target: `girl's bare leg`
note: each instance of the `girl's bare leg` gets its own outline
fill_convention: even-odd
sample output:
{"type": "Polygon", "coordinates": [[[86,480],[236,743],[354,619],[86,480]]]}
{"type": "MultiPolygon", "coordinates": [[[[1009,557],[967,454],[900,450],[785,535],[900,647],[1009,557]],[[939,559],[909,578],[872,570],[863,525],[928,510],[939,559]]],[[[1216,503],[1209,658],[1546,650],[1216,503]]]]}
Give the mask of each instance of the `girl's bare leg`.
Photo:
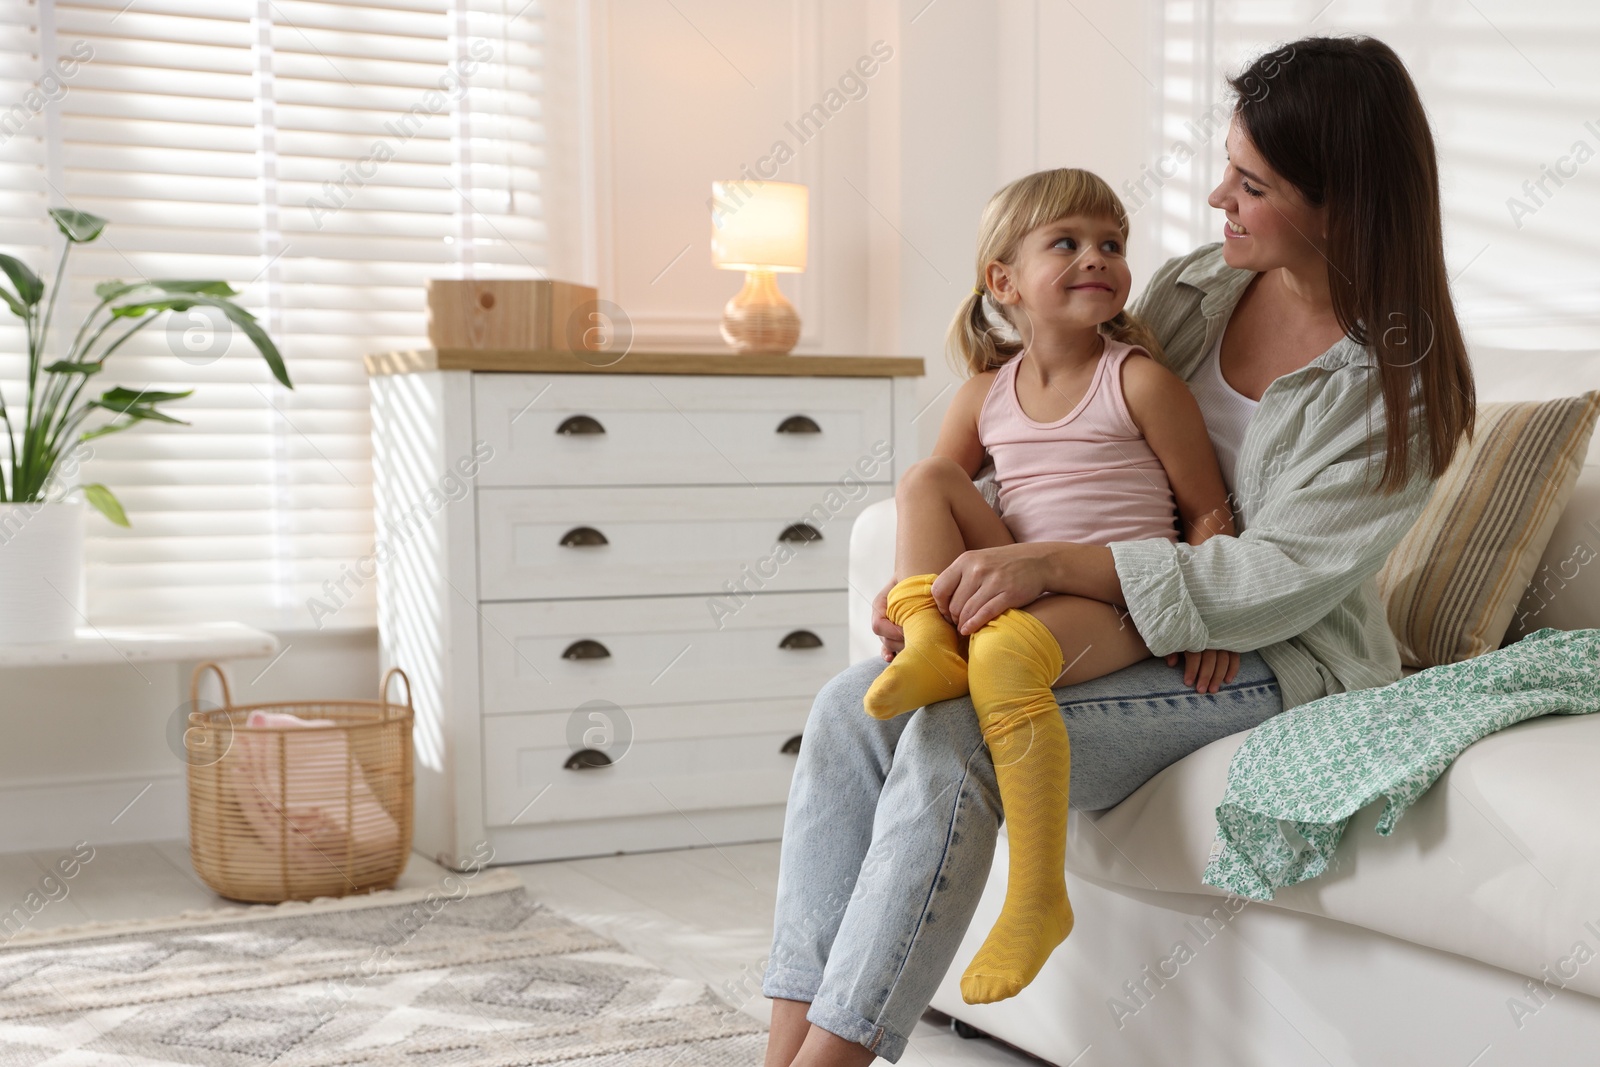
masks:
{"type": "Polygon", "coordinates": [[[931,457],[914,463],[903,475],[896,489],[896,563],[894,577],[898,580],[913,575],[942,572],[965,550],[993,547],[1015,543],[1008,528],[978,490],[969,475],[953,461],[943,457],[931,457]]]}
{"type": "Polygon", "coordinates": [[[971,636],[970,653],[970,692],[994,765],[1011,848],[1007,890],[1002,912],[960,983],[967,1003],[987,1003],[1011,997],[1032,981],[1056,945],[1068,936],[1075,921],[1065,888],[1064,867],[1070,773],[1070,741],[1052,688],[1108,674],[1148,657],[1149,649],[1116,607],[1096,600],[1066,595],[1042,596],[1025,610],[1009,609],[971,636]]]}
{"type": "Polygon", "coordinates": [[[905,646],[867,692],[863,709],[876,718],[885,719],[967,693],[967,668],[962,638],[939,610],[931,594],[932,580],[965,550],[1013,543],[1008,529],[957,463],[935,456],[912,465],[897,487],[897,542],[895,584],[888,596],[886,615],[905,630],[905,646]]]}
{"type": "Polygon", "coordinates": [[[1149,649],[1123,610],[1098,600],[1070,595],[1053,594],[1038,599],[1024,609],[1049,629],[1060,647],[1065,666],[1061,674],[1051,683],[1052,687],[1066,686],[1107,675],[1151,656],[1149,649]]]}

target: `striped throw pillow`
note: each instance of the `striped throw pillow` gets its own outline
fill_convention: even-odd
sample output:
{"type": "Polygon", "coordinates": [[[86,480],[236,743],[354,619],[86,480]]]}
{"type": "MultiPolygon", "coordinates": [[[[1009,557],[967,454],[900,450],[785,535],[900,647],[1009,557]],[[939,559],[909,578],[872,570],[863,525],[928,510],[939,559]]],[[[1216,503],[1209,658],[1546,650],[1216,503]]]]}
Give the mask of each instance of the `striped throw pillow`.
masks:
{"type": "Polygon", "coordinates": [[[1376,581],[1405,666],[1423,668],[1465,660],[1498,648],[1572,492],[1600,411],[1600,391],[1555,400],[1478,404],[1474,439],[1460,448],[1413,527],[1390,554],[1376,581]]]}

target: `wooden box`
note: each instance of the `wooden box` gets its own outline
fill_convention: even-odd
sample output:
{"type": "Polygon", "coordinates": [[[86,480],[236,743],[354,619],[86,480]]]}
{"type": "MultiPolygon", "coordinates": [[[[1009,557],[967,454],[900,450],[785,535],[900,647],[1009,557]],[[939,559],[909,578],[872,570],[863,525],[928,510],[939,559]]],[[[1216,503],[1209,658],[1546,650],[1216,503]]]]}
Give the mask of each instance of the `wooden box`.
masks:
{"type": "Polygon", "coordinates": [[[573,351],[598,349],[601,331],[589,329],[589,311],[594,311],[598,293],[594,287],[552,280],[494,279],[434,279],[427,282],[428,334],[433,348],[507,349],[573,351]]]}

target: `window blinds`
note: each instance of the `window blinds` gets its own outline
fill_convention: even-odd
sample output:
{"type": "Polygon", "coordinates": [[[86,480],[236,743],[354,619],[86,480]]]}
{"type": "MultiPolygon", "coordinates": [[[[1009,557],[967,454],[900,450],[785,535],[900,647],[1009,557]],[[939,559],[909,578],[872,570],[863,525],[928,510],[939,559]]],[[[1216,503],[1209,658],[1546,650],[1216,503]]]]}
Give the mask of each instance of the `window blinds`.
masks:
{"type": "MultiPolygon", "coordinates": [[[[371,583],[331,615],[307,607],[372,547],[368,389],[361,358],[366,353],[424,343],[424,282],[435,276],[545,277],[546,243],[541,65],[547,45],[542,5],[516,0],[385,0],[368,3],[297,0],[80,0],[55,3],[0,0],[0,108],[42,84],[66,56],[84,56],[48,105],[10,136],[0,114],[0,198],[6,250],[53,272],[56,245],[45,208],[67,205],[111,220],[101,241],[75,250],[63,323],[75,324],[91,305],[93,284],[111,278],[217,277],[231,282],[283,351],[295,389],[277,385],[246,340],[197,309],[151,327],[117,353],[95,384],[196,390],[168,408],[191,426],[149,425],[93,442],[82,480],[103,482],[119,495],[133,524],[125,531],[90,515],[88,603],[94,622],[239,620],[280,629],[374,624],[371,583]]],[[[9,397],[20,394],[21,360],[9,355],[0,366],[9,397]]],[[[21,352],[22,331],[12,320],[0,328],[5,353],[21,352]]]]}

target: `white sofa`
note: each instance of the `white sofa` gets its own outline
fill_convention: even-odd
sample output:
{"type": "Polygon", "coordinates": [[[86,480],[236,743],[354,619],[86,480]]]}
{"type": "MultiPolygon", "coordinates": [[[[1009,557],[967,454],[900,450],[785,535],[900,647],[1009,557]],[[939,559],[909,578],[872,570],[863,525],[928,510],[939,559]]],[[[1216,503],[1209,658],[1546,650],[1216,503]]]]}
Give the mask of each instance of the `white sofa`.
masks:
{"type": "MultiPolygon", "coordinates": [[[[1536,719],[1489,736],[1468,749],[1384,839],[1372,830],[1382,802],[1359,813],[1343,837],[1336,869],[1255,905],[1201,884],[1230,758],[1247,734],[1226,737],[1167,768],[1112,810],[1070,816],[1067,876],[1077,920],[1074,932],[1023,994],[996,1005],[968,1006],[960,997],[958,979],[1000,909],[1007,865],[1004,833],[977,914],[932,1006],[957,1020],[962,1033],[981,1031],[1061,1066],[1182,1064],[1197,1067],[1566,1065],[1600,1063],[1600,715],[1536,719]]],[[[1476,354],[1479,400],[1544,399],[1600,387],[1600,353],[1476,354]]],[[[1543,561],[1553,568],[1587,544],[1586,558],[1600,554],[1600,446],[1598,439],[1543,561]]],[[[866,509],[852,530],[851,586],[866,593],[883,587],[893,566],[893,500],[866,509]]],[[[1600,627],[1599,565],[1584,568],[1520,629],[1600,627]]],[[[852,597],[851,659],[879,654],[865,603],[852,597]]]]}

